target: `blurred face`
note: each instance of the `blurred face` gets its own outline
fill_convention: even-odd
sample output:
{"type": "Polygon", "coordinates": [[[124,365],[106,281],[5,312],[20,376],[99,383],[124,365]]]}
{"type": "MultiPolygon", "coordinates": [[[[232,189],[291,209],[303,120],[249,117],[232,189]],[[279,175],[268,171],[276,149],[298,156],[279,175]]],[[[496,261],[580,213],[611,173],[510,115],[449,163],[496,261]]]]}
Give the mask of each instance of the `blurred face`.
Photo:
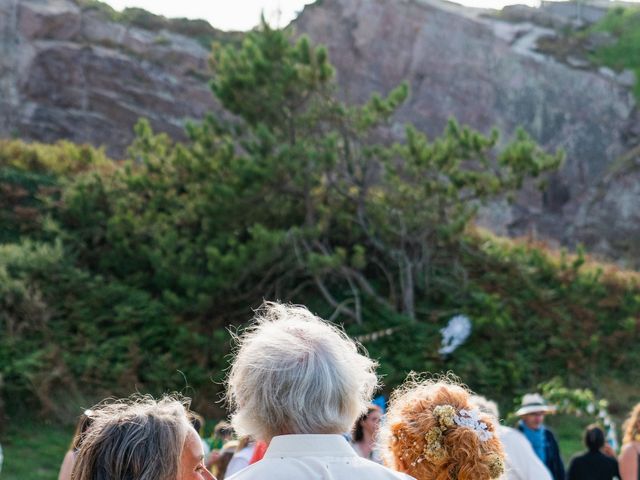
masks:
{"type": "Polygon", "coordinates": [[[377,410],[375,410],[370,413],[367,416],[361,423],[363,431],[367,432],[372,435],[376,434],[379,428],[381,420],[381,413],[377,410]]]}
{"type": "Polygon", "coordinates": [[[204,465],[204,456],[202,444],[198,435],[194,429],[190,427],[182,452],[178,480],[215,480],[215,478],[204,465]]]}
{"type": "Polygon", "coordinates": [[[521,417],[524,424],[529,428],[535,430],[539,429],[542,425],[544,421],[545,413],[543,412],[532,412],[521,417]]]}

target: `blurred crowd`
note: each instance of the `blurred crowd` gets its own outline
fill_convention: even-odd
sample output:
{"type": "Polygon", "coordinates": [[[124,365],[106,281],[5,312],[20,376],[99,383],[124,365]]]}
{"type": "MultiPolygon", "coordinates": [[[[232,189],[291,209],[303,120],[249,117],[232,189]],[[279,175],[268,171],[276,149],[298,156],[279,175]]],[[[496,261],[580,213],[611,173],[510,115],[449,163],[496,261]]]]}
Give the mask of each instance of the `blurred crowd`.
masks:
{"type": "Polygon", "coordinates": [[[222,420],[205,436],[205,420],[189,408],[188,398],[167,395],[159,399],[138,395],[123,400],[107,400],[85,411],[79,418],[74,436],[60,469],[59,480],[208,480],[291,479],[314,478],[320,479],[515,480],[638,480],[640,476],[640,404],[633,409],[626,423],[622,448],[618,453],[607,441],[602,425],[589,425],[584,432],[585,451],[573,457],[566,470],[555,434],[545,425],[545,417],[555,411],[539,393],[525,394],[515,414],[519,420],[511,426],[506,426],[495,402],[473,393],[452,376],[409,375],[405,383],[393,391],[388,402],[370,403],[378,384],[375,362],[338,327],[313,315],[304,307],[265,302],[250,325],[237,339],[238,345],[227,380],[227,400],[231,410],[230,421],[222,420]]]}

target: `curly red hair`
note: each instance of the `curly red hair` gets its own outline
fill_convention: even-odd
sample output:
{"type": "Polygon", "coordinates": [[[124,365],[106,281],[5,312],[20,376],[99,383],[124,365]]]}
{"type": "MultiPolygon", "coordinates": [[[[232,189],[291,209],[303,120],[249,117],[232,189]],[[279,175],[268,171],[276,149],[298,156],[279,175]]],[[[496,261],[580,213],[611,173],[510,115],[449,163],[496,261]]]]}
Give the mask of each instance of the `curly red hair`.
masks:
{"type": "Polygon", "coordinates": [[[411,379],[402,387],[393,393],[381,436],[385,463],[396,470],[407,473],[419,480],[488,480],[500,477],[504,470],[504,454],[501,443],[496,434],[496,428],[490,416],[477,412],[481,427],[487,432],[483,440],[478,431],[451,421],[443,421],[442,412],[454,412],[460,416],[462,410],[473,411],[469,391],[464,387],[447,380],[419,380],[411,379]]]}

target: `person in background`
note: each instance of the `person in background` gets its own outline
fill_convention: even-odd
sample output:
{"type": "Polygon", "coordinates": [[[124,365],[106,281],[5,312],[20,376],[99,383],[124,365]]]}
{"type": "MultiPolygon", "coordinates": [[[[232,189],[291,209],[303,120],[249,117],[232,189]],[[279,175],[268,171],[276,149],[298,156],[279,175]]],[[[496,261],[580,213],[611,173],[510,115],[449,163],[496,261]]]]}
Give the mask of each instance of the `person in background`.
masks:
{"type": "Polygon", "coordinates": [[[72,475],[73,480],[215,480],[203,463],[204,455],[199,436],[190,424],[184,401],[168,395],[157,401],[148,396],[134,396],[128,399],[108,401],[93,408],[91,428],[86,431],[79,448],[72,475]]]}
{"type": "Polygon", "coordinates": [[[554,480],[565,480],[565,471],[558,444],[553,433],[543,425],[546,414],[555,411],[545,401],[542,396],[537,394],[524,394],[520,408],[515,413],[521,418],[517,427],[524,435],[530,443],[535,453],[546,466],[551,473],[554,480]]]}
{"type": "Polygon", "coordinates": [[[594,424],[587,427],[585,431],[584,442],[587,448],[587,452],[575,456],[571,459],[567,475],[568,480],[611,480],[619,478],[618,464],[615,459],[601,452],[605,444],[605,436],[604,432],[599,426],[594,424]]]}
{"type": "Polygon", "coordinates": [[[256,443],[251,437],[245,436],[240,439],[237,447],[226,469],[226,476],[229,477],[242,470],[248,466],[253,455],[256,443]]]}
{"type": "Polygon", "coordinates": [[[352,437],[352,446],[358,455],[381,464],[383,462],[376,447],[377,434],[379,429],[382,416],[381,409],[376,405],[372,405],[368,407],[367,412],[359,417],[354,426],[352,437]]]}
{"type": "Polygon", "coordinates": [[[449,380],[423,380],[412,378],[392,393],[391,399],[380,434],[383,456],[386,464],[419,480],[488,480],[501,478],[505,468],[503,451],[492,417],[481,412],[470,402],[470,394],[466,388],[449,380]]]}
{"type": "Polygon", "coordinates": [[[534,452],[530,444],[521,432],[513,428],[505,426],[499,424],[499,410],[496,403],[481,396],[477,395],[473,395],[470,400],[482,412],[490,415],[495,422],[497,429],[498,436],[502,443],[505,454],[505,461],[506,465],[505,474],[502,480],[552,480],[550,472],[534,452]]]}
{"type": "Polygon", "coordinates": [[[227,397],[233,410],[232,423],[237,433],[266,441],[269,445],[263,459],[249,466],[233,476],[233,480],[273,479],[288,480],[319,478],[338,480],[375,480],[410,479],[410,477],[359,457],[341,434],[351,428],[358,417],[365,411],[378,384],[374,361],[358,351],[358,345],[336,326],[315,316],[304,307],[267,302],[257,312],[253,323],[237,338],[238,346],[227,381],[227,397]]]}
{"type": "Polygon", "coordinates": [[[214,462],[210,465],[210,469],[214,475],[219,480],[224,480],[227,475],[227,468],[237,449],[239,444],[238,440],[233,440],[227,441],[219,451],[214,462]]]}
{"type": "Polygon", "coordinates": [[[214,474],[220,480],[220,469],[226,470],[228,464],[237,446],[237,440],[234,440],[234,433],[233,429],[229,423],[225,421],[220,421],[215,426],[210,438],[208,440],[210,451],[209,455],[205,457],[205,464],[214,474]],[[225,458],[221,458],[224,454],[225,458]]]}
{"type": "Polygon", "coordinates": [[[224,420],[218,422],[215,426],[212,435],[211,439],[212,441],[211,450],[220,449],[222,448],[224,444],[234,439],[234,432],[231,424],[224,420]]]}
{"type": "Polygon", "coordinates": [[[92,418],[91,417],[93,412],[90,410],[85,410],[79,417],[77,421],[76,426],[72,440],[68,450],[63,460],[58,476],[58,480],[71,480],[71,475],[78,450],[84,435],[92,422],[92,418]]]}
{"type": "Polygon", "coordinates": [[[633,408],[623,426],[624,433],[622,450],[619,459],[619,468],[621,480],[640,480],[640,470],[639,466],[640,462],[640,403],[633,408]]]}

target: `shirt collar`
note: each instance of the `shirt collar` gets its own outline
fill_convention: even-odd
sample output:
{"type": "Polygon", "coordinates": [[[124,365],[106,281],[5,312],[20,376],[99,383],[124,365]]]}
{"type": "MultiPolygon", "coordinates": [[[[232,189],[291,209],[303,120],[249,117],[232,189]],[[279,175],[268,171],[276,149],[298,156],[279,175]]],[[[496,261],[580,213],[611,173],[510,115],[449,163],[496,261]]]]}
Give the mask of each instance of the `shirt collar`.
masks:
{"type": "Polygon", "coordinates": [[[277,436],[272,439],[266,452],[264,458],[272,458],[285,456],[290,457],[324,456],[343,457],[356,457],[357,455],[351,446],[343,436],[335,434],[293,434],[277,436]]]}
{"type": "Polygon", "coordinates": [[[523,432],[531,432],[531,434],[536,435],[540,435],[544,432],[545,428],[544,424],[540,424],[540,428],[536,429],[532,429],[526,426],[526,425],[521,419],[519,423],[521,427],[523,432]]]}

